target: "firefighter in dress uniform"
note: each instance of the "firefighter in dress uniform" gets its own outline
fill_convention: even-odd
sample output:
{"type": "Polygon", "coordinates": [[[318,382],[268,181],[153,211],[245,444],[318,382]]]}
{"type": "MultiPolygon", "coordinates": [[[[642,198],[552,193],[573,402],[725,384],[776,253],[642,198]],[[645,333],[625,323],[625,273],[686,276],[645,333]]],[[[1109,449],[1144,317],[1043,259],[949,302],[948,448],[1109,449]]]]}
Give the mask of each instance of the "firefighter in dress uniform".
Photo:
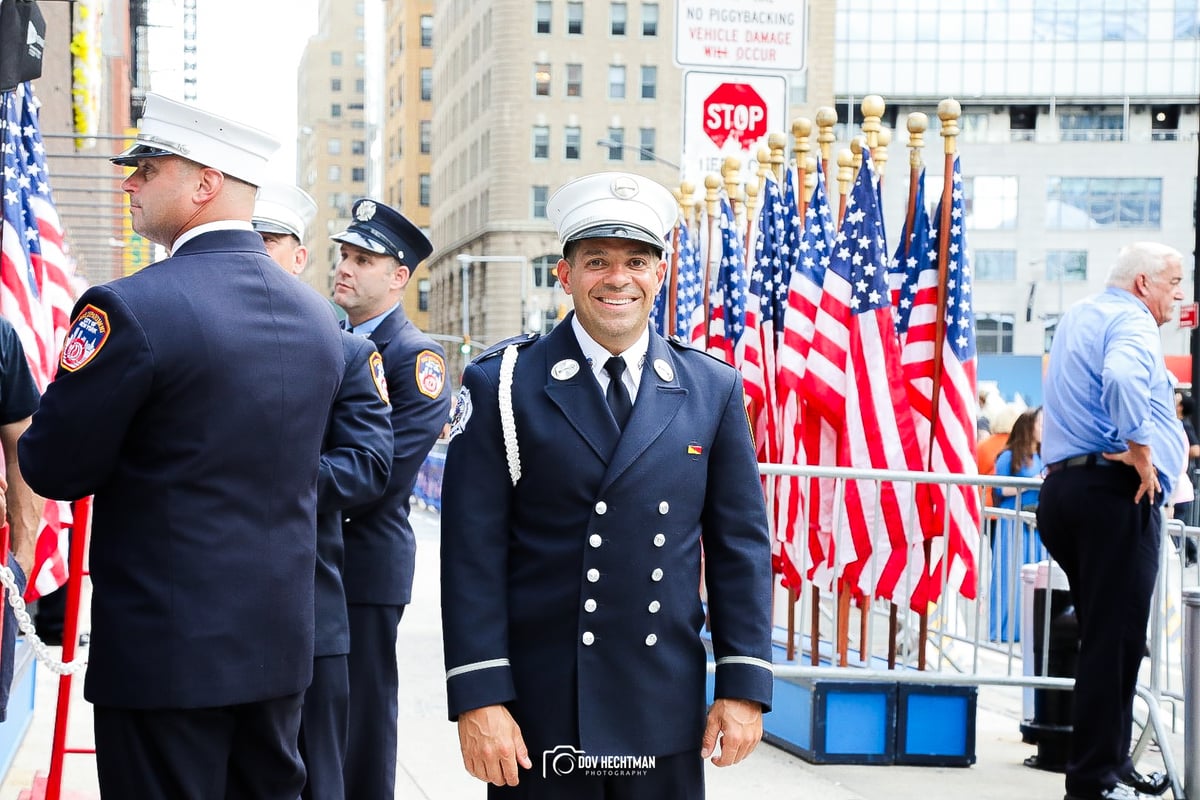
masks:
{"type": "Polygon", "coordinates": [[[347,509],[342,520],[346,552],[344,577],[350,624],[350,697],[349,736],[344,772],[346,800],[390,800],[394,794],[399,680],[396,656],[397,628],[411,595],[416,544],[409,518],[410,499],[421,465],[448,421],[450,397],[445,390],[444,350],[408,319],[401,303],[405,287],[419,263],[432,252],[432,244],[418,228],[394,209],[372,199],[361,199],[353,205],[351,225],[331,238],[340,244],[340,259],[335,269],[334,301],[347,312],[348,331],[370,338],[379,350],[392,406],[393,446],[391,473],[386,491],[372,502],[347,509]]]}
{"type": "MultiPolygon", "coordinates": [[[[373,501],[386,489],[391,464],[393,435],[388,397],[381,357],[371,340],[341,331],[346,368],[331,410],[321,456],[317,490],[317,559],[315,581],[316,618],[312,682],[304,694],[298,744],[307,774],[302,800],[340,800],[344,797],[343,770],[347,746],[349,687],[348,658],[350,634],[343,579],[344,547],[341,510],[373,501]]],[[[308,252],[303,243],[306,230],[318,211],[310,196],[295,185],[267,184],[258,190],[252,222],[273,261],[297,277],[307,265],[308,252]]]]}
{"type": "Polygon", "coordinates": [[[136,169],[124,179],[134,231],[170,250],[171,256],[127,277],[87,290],[76,304],[57,373],[18,448],[22,470],[32,488],[46,497],[69,500],[95,494],[89,557],[93,588],[91,649],[84,696],[94,704],[97,770],[102,797],[147,800],[296,799],[305,781],[297,748],[301,698],[312,677],[318,461],[330,407],[345,365],[335,315],[320,297],[279,269],[250,225],[256,193],[277,143],[262,132],[158,95],[148,94],[137,140],[113,162],[136,169]]]}
{"type": "Polygon", "coordinates": [[[678,214],[670,191],[637,175],[603,172],[566,184],[549,200],[548,211],[564,247],[557,274],[575,310],[549,335],[520,337],[484,353],[466,368],[453,422],[442,487],[442,604],[450,718],[457,721],[465,766],[497,797],[666,800],[703,797],[703,758],[723,767],[745,758],[761,738],[761,716],[771,701],[770,544],[762,490],[738,372],[703,352],[664,339],[648,327],[648,317],[665,275],[665,240],[678,214]],[[716,670],[714,704],[706,713],[704,617],[700,593],[702,548],[716,670]]]}

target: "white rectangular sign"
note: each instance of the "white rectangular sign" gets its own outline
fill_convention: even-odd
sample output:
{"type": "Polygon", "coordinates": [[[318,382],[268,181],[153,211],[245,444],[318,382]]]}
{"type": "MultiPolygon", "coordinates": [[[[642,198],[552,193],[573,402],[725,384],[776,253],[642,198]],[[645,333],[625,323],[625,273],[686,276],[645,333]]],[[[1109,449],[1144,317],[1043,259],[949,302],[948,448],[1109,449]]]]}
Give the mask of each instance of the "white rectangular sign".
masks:
{"type": "Polygon", "coordinates": [[[681,66],[689,66],[738,70],[760,70],[776,73],[802,71],[805,67],[807,9],[804,0],[678,0],[676,4],[676,27],[675,60],[681,66]]]}
{"type": "Polygon", "coordinates": [[[755,173],[757,169],[756,152],[765,145],[768,133],[787,133],[788,85],[784,76],[747,73],[689,71],[684,73],[683,178],[699,185],[707,173],[719,175],[725,158],[733,156],[740,160],[743,175],[755,173]]]}

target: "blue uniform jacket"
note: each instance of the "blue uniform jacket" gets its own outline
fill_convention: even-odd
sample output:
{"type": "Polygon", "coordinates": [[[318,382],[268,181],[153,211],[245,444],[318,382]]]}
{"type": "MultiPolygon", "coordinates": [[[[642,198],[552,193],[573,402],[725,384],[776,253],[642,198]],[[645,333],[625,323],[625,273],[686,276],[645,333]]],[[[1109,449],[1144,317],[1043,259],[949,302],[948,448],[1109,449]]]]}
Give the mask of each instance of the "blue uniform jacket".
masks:
{"type": "Polygon", "coordinates": [[[705,615],[700,596],[702,546],[717,667],[716,696],[755,700],[769,707],[771,696],[770,543],[763,497],[738,373],[697,350],[671,344],[653,332],[633,412],[623,433],[618,430],[567,320],[548,335],[521,349],[512,386],[522,476],[516,488],[511,485],[498,412],[499,356],[481,357],[465,369],[463,383],[471,415],[449,446],[444,474],[442,520],[442,603],[450,716],[489,704],[508,704],[533,755],[560,745],[574,745],[593,755],[665,755],[699,749],[705,722],[705,650],[700,634],[705,615]]]}
{"type": "Polygon", "coordinates": [[[393,450],[390,476],[386,490],[377,500],[346,511],[343,527],[346,550],[344,575],[347,603],[401,605],[409,603],[415,563],[415,540],[409,520],[410,498],[421,465],[449,418],[449,394],[445,389],[445,363],[443,349],[407,319],[402,307],[395,309],[369,336],[382,356],[392,408],[393,450]]]}
{"type": "Polygon", "coordinates": [[[41,495],[66,501],[95,494],[89,565],[94,586],[91,649],[84,694],[95,704],[131,708],[194,708],[246,703],[300,692],[310,683],[313,651],[317,473],[322,439],[345,362],[336,321],[325,300],[270,261],[257,232],[223,230],[203,234],[182,245],[174,255],[131,276],[88,290],[78,301],[60,368],[19,445],[20,468],[31,487],[41,495]]]}
{"type": "Polygon", "coordinates": [[[347,654],[350,646],[349,626],[343,582],[344,546],[342,531],[342,509],[374,500],[386,487],[390,470],[393,445],[391,411],[377,348],[369,339],[342,331],[342,338],[345,360],[345,373],[333,403],[320,461],[317,501],[317,558],[315,591],[316,613],[315,657],[347,654]]]}

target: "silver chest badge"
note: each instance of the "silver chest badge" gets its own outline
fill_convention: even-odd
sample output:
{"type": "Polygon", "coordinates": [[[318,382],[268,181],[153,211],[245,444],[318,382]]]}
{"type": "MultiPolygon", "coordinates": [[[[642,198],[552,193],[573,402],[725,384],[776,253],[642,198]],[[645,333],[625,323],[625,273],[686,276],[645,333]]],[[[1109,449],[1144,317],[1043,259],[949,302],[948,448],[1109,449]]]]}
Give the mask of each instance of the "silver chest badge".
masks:
{"type": "Polygon", "coordinates": [[[573,377],[579,372],[580,366],[578,362],[572,359],[564,359],[553,366],[551,373],[552,377],[557,380],[564,381],[573,377]]]}
{"type": "Polygon", "coordinates": [[[655,359],[653,366],[656,373],[663,381],[672,381],[674,377],[673,369],[664,359],[655,359]]]}

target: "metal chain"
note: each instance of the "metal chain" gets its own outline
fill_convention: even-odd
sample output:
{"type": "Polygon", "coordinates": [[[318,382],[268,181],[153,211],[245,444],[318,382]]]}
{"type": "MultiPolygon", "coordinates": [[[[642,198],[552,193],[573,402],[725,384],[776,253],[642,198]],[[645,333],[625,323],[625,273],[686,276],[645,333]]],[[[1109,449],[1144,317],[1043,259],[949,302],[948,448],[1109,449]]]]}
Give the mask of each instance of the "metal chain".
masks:
{"type": "Polygon", "coordinates": [[[84,659],[77,659],[66,664],[54,654],[49,647],[38,636],[26,607],[22,594],[16,583],[14,572],[6,565],[0,564],[0,580],[6,591],[20,630],[26,637],[39,661],[51,672],[58,675],[73,675],[86,667],[88,662],[84,659]]]}

